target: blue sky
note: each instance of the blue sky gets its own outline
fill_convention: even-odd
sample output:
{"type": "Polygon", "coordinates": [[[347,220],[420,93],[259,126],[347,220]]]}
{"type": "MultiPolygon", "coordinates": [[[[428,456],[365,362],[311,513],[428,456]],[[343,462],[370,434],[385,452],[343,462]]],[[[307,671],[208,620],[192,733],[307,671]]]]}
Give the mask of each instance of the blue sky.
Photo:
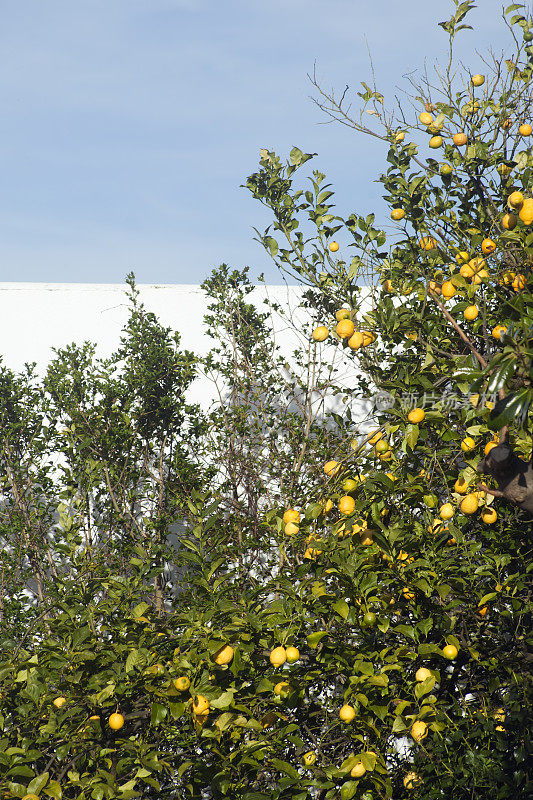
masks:
{"type": "MultiPolygon", "coordinates": [[[[310,98],[314,91],[307,77],[315,62],[324,87],[342,89],[347,82],[356,92],[369,76],[368,43],[379,87],[388,98],[405,88],[404,74],[444,58],[448,38],[436,23],[450,17],[451,3],[429,3],[425,0],[271,0],[262,3],[246,0],[3,0],[0,37],[0,281],[121,282],[131,269],[140,283],[200,283],[218,263],[250,267],[253,278],[263,271],[268,282],[280,282],[279,276],[253,237],[252,226],[263,228],[269,221],[265,210],[240,186],[257,166],[261,146],[286,155],[293,145],[320,155],[312,162],[334,184],[340,214],[376,212],[378,219],[387,220],[379,185],[373,182],[384,166],[384,145],[337,125],[328,125],[310,98]]],[[[498,55],[508,45],[499,0],[480,0],[470,19],[476,30],[462,33],[458,51],[471,72],[486,71],[479,55],[492,47],[498,55]]]]}

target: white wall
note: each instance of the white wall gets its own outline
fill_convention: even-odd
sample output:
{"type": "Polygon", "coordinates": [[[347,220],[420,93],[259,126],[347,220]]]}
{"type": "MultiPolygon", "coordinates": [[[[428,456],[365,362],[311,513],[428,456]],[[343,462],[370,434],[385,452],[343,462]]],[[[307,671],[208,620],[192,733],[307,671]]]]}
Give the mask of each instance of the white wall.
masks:
{"type": "MultiPolygon", "coordinates": [[[[110,355],[118,346],[122,329],[127,319],[129,305],[125,292],[128,287],[124,284],[72,284],[0,282],[0,354],[5,365],[17,371],[23,367],[25,362],[37,362],[38,373],[42,373],[54,355],[53,350],[74,342],[79,344],[88,340],[97,344],[97,355],[104,357],[110,355]]],[[[148,311],[154,312],[164,326],[168,326],[180,333],[182,347],[204,355],[213,345],[213,341],[205,334],[203,320],[208,303],[199,285],[138,285],[141,299],[148,311]]],[[[294,314],[296,331],[278,318],[274,318],[275,336],[284,356],[292,363],[291,353],[298,341],[308,344],[313,325],[307,311],[298,308],[294,314]]],[[[263,300],[267,297],[285,308],[296,309],[302,289],[298,287],[279,286],[256,287],[252,299],[264,310],[263,300]]],[[[207,407],[215,396],[214,388],[206,379],[199,378],[191,388],[189,400],[207,407]]],[[[327,358],[336,360],[341,367],[343,382],[352,383],[354,372],[353,364],[342,356],[342,348],[325,345],[327,358]]]]}

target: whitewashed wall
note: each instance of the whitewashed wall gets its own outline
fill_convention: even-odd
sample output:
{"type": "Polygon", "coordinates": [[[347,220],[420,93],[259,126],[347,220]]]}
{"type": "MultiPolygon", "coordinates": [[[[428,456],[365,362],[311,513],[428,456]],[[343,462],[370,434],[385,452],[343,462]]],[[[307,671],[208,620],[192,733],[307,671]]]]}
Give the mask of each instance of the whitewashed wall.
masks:
{"type": "MultiPolygon", "coordinates": [[[[54,355],[53,349],[89,340],[97,345],[97,354],[103,357],[110,355],[118,346],[122,329],[127,319],[129,306],[125,284],[72,284],[0,282],[0,354],[5,365],[18,372],[26,362],[37,362],[38,373],[42,373],[54,355]]],[[[148,311],[155,313],[161,323],[180,333],[182,347],[204,355],[214,343],[206,334],[203,320],[209,302],[198,285],[138,285],[141,299],[148,311]]],[[[305,310],[295,310],[296,331],[278,318],[274,317],[275,338],[287,360],[292,363],[292,352],[298,341],[306,345],[309,341],[313,323],[305,310]]],[[[264,298],[277,303],[286,309],[297,309],[302,288],[279,285],[256,288],[251,298],[264,310],[264,298]]],[[[204,377],[194,382],[188,399],[207,408],[215,396],[214,388],[204,377]]],[[[342,356],[342,349],[333,345],[325,348],[328,359],[335,359],[341,370],[342,382],[351,385],[354,375],[353,364],[342,356]]]]}

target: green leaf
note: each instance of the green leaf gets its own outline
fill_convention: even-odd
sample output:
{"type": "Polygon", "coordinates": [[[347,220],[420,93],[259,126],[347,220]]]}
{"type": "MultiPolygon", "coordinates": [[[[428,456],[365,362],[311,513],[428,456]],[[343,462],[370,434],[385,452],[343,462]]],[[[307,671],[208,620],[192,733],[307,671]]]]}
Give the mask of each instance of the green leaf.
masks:
{"type": "Polygon", "coordinates": [[[49,779],[49,772],[45,772],[40,775],[35,777],[28,785],[27,789],[27,793],[30,794],[30,793],[39,794],[43,788],[47,783],[49,779]]]}
{"type": "Polygon", "coordinates": [[[155,726],[159,725],[166,717],[168,713],[167,707],[159,703],[152,703],[151,710],[151,724],[155,726]]]}
{"type": "Polygon", "coordinates": [[[307,637],[307,643],[312,649],[316,649],[321,640],[327,635],[327,631],[319,631],[311,633],[307,637]]]}
{"type": "Polygon", "coordinates": [[[332,604],[332,609],[341,617],[346,620],[349,614],[350,609],[346,601],[340,599],[332,604]]]}

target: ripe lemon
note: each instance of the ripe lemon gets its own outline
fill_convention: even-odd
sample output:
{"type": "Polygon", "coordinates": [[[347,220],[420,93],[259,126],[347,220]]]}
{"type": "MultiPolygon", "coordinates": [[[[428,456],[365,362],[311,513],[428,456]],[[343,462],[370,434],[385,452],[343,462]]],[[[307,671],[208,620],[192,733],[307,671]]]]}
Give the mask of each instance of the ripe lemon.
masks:
{"type": "Polygon", "coordinates": [[[359,764],[355,764],[353,768],[351,769],[350,774],[352,778],[359,778],[363,776],[366,772],[366,768],[365,767],[362,763],[357,763],[359,764]]]}
{"type": "Polygon", "coordinates": [[[324,341],[329,335],[329,329],[325,326],[319,326],[314,329],[312,336],[315,341],[320,342],[324,341]]]}
{"type": "Polygon", "coordinates": [[[502,121],[500,125],[500,126],[504,131],[509,129],[512,123],[512,119],[511,118],[507,118],[503,120],[502,121]]]}
{"type": "Polygon", "coordinates": [[[468,252],[464,251],[459,251],[455,257],[455,258],[458,264],[463,264],[468,262],[470,258],[470,256],[468,252]]]}
{"type": "MultiPolygon", "coordinates": [[[[520,274],[515,276],[512,282],[512,286],[513,290],[517,292],[522,291],[526,288],[527,282],[526,275],[520,274]]],[[[533,215],[532,220],[533,222],[533,215]]]]}
{"type": "Polygon", "coordinates": [[[108,720],[109,727],[113,730],[120,730],[123,726],[125,721],[123,715],[119,713],[113,713],[108,720]]]}
{"type": "Polygon", "coordinates": [[[442,291],[441,286],[433,280],[429,280],[428,287],[430,291],[438,295],[440,295],[442,291]]]}
{"type": "Polygon", "coordinates": [[[299,532],[299,526],[294,523],[290,522],[285,525],[285,526],[284,530],[286,535],[290,536],[294,535],[299,532]]]}
{"type": "Polygon", "coordinates": [[[422,237],[420,240],[419,245],[422,250],[430,250],[435,249],[437,245],[435,239],[431,237],[422,237]]]}
{"type": "Polygon", "coordinates": [[[339,247],[339,245],[336,241],[332,241],[329,245],[329,248],[331,252],[335,252],[338,251],[339,247]]]}
{"type": "Polygon", "coordinates": [[[491,508],[487,508],[483,510],[481,515],[482,521],[486,524],[493,524],[497,519],[497,513],[495,509],[491,508]]]}
{"type": "Polygon", "coordinates": [[[313,751],[309,751],[303,755],[302,760],[304,766],[309,767],[314,765],[316,761],[316,755],[313,751]]]}
{"type": "Polygon", "coordinates": [[[451,175],[453,171],[453,167],[449,164],[448,163],[444,163],[440,165],[440,171],[442,175],[447,176],[451,175]]]}
{"type": "Polygon", "coordinates": [[[473,492],[466,495],[462,501],[460,507],[462,512],[467,515],[474,514],[477,510],[479,506],[479,501],[476,493],[473,492]]]}
{"type": "Polygon", "coordinates": [[[190,679],[186,676],[181,676],[176,679],[173,682],[174,687],[180,692],[187,691],[190,686],[190,679]]]}
{"type": "Polygon", "coordinates": [[[498,324],[493,328],[492,332],[492,336],[496,339],[500,339],[503,334],[507,331],[507,327],[503,325],[498,324]]]}
{"type": "Polygon", "coordinates": [[[464,132],[458,132],[460,133],[456,133],[453,137],[453,141],[456,146],[462,146],[466,144],[468,140],[466,134],[462,133],[464,132]]]}
{"type": "Polygon", "coordinates": [[[287,654],[285,648],[282,646],[278,646],[272,650],[269,656],[270,663],[275,667],[282,666],[286,662],[287,658],[287,654]]]}
{"type": "Polygon", "coordinates": [[[430,113],[426,112],[421,112],[419,115],[419,120],[422,125],[428,126],[434,121],[433,117],[430,113]]]}
{"type": "Polygon", "coordinates": [[[443,142],[443,138],[439,135],[435,136],[431,137],[429,141],[429,147],[433,149],[436,149],[442,146],[443,142]]]}
{"type": "Polygon", "coordinates": [[[497,246],[495,241],[490,238],[485,238],[482,242],[481,247],[483,254],[490,254],[495,251],[497,246]]]}
{"type": "Polygon", "coordinates": [[[427,678],[432,677],[432,674],[430,670],[426,668],[422,667],[420,667],[417,671],[415,675],[415,678],[417,682],[422,682],[426,680],[427,678]]]}
{"type": "Polygon", "coordinates": [[[470,452],[474,450],[476,446],[475,440],[472,437],[468,436],[461,442],[461,450],[466,453],[470,452]]]}
{"type": "Polygon", "coordinates": [[[516,227],[517,221],[517,216],[511,213],[505,213],[502,218],[502,227],[506,230],[512,230],[516,227]]]}
{"type": "Polygon", "coordinates": [[[359,485],[360,481],[357,481],[351,478],[348,478],[343,481],[342,488],[345,493],[349,493],[354,491],[359,485]]]}
{"type": "Polygon", "coordinates": [[[393,220],[398,221],[402,220],[405,216],[405,210],[400,208],[397,208],[392,211],[390,216],[393,220]]]}
{"type": "Polygon", "coordinates": [[[341,469],[341,465],[336,460],[332,460],[327,462],[324,466],[324,473],[330,477],[333,477],[339,473],[341,469]]]}
{"type": "Polygon", "coordinates": [[[418,742],[422,741],[428,734],[428,727],[426,723],[422,720],[418,720],[413,723],[411,730],[411,735],[414,740],[418,742]]]}
{"type": "Polygon", "coordinates": [[[456,290],[454,284],[450,281],[445,281],[442,285],[442,294],[446,299],[450,299],[456,294],[456,290]]]}
{"type": "Polygon", "coordinates": [[[498,442],[494,441],[490,441],[485,445],[484,450],[484,455],[487,456],[492,449],[497,446],[498,446],[498,442]]]}
{"type": "MultiPolygon", "coordinates": [[[[421,779],[416,772],[412,771],[407,773],[403,780],[403,784],[406,789],[413,789],[417,783],[419,783],[421,779]]],[[[481,77],[483,76],[478,76],[481,77]]]]}
{"type": "Polygon", "coordinates": [[[368,331],[361,331],[363,338],[362,346],[365,347],[371,344],[375,341],[375,336],[372,332],[368,331]]]}
{"type": "Polygon", "coordinates": [[[349,319],[350,315],[350,313],[349,309],[345,308],[339,308],[341,309],[337,310],[335,315],[337,322],[341,322],[340,321],[345,319],[349,319]]]}
{"type": "Polygon", "coordinates": [[[355,500],[351,496],[347,495],[340,498],[338,506],[339,510],[342,514],[347,515],[352,514],[355,509],[355,500]]]}
{"type": "Polygon", "coordinates": [[[526,198],[523,202],[519,212],[519,217],[526,226],[532,225],[533,219],[533,198],[526,198]]]}
{"type": "Polygon", "coordinates": [[[353,350],[357,350],[363,345],[364,339],[363,333],[359,331],[355,331],[352,335],[348,340],[348,346],[353,350]]]}
{"type": "Polygon", "coordinates": [[[475,305],[470,305],[465,308],[464,313],[465,320],[472,321],[478,317],[479,311],[478,307],[475,305]]]}
{"type": "Polygon", "coordinates": [[[339,718],[344,722],[349,723],[353,721],[356,715],[355,709],[350,705],[346,704],[341,707],[339,711],[339,718]]]}
{"type": "Polygon", "coordinates": [[[485,80],[485,77],[481,74],[476,74],[471,77],[471,82],[475,87],[479,87],[484,84],[485,80]]]}
{"type": "Polygon", "coordinates": [[[405,131],[398,131],[395,135],[395,141],[399,143],[403,142],[405,138],[405,131]]]}
{"type": "Polygon", "coordinates": [[[286,525],[291,522],[296,524],[300,522],[300,512],[292,508],[288,508],[290,509],[286,509],[283,515],[283,521],[286,525]]]}
{"type": "Polygon", "coordinates": [[[457,648],[453,645],[449,644],[444,647],[442,651],[442,655],[448,660],[453,660],[457,657],[458,653],[457,648]]]}
{"type": "Polygon", "coordinates": [[[324,505],[324,514],[327,514],[333,508],[333,504],[332,500],[328,498],[325,502],[324,505]]]}
{"type": "Polygon", "coordinates": [[[519,126],[519,131],[520,135],[526,137],[526,136],[530,136],[532,134],[533,130],[532,126],[528,123],[524,123],[519,126]]]}
{"type": "Polygon", "coordinates": [[[275,685],[273,690],[275,695],[282,697],[282,700],[288,696],[290,689],[290,685],[287,681],[282,681],[275,685]]]}
{"type": "Polygon", "coordinates": [[[408,415],[408,421],[413,424],[417,424],[423,421],[425,417],[425,412],[422,408],[418,408],[418,407],[411,410],[408,415]]]}
{"type": "Polygon", "coordinates": [[[456,481],[454,485],[454,489],[456,493],[461,494],[466,494],[469,485],[467,481],[463,478],[459,477],[456,481]]]}
{"type": "Polygon", "coordinates": [[[343,319],[336,325],[336,331],[339,337],[343,339],[347,339],[351,337],[355,330],[354,323],[349,319],[343,319]]]}
{"type": "Polygon", "coordinates": [[[67,702],[65,697],[60,696],[60,697],[55,698],[53,701],[53,705],[57,708],[59,709],[63,707],[63,705],[67,702]]]}
{"type": "Polygon", "coordinates": [[[389,445],[388,441],[385,439],[381,438],[375,445],[375,449],[377,453],[384,453],[388,451],[390,446],[389,445]]]}
{"type": "Polygon", "coordinates": [[[193,700],[192,708],[195,715],[201,715],[199,716],[207,715],[209,712],[210,706],[209,702],[205,696],[200,695],[196,695],[193,700]]]}
{"type": "Polygon", "coordinates": [[[286,652],[287,662],[290,664],[294,663],[299,660],[300,654],[298,649],[294,646],[289,646],[286,648],[286,652]]]}
{"type": "Polygon", "coordinates": [[[454,514],[454,506],[450,503],[446,503],[441,506],[439,511],[439,515],[442,520],[448,520],[452,518],[454,514]]]}
{"type": "Polygon", "coordinates": [[[515,209],[519,209],[522,207],[524,200],[523,194],[519,191],[514,191],[508,198],[507,202],[509,207],[515,209]]]}
{"type": "Polygon", "coordinates": [[[225,645],[220,648],[214,656],[214,661],[219,665],[226,665],[230,663],[234,656],[234,652],[233,648],[229,645],[225,645]]]}

